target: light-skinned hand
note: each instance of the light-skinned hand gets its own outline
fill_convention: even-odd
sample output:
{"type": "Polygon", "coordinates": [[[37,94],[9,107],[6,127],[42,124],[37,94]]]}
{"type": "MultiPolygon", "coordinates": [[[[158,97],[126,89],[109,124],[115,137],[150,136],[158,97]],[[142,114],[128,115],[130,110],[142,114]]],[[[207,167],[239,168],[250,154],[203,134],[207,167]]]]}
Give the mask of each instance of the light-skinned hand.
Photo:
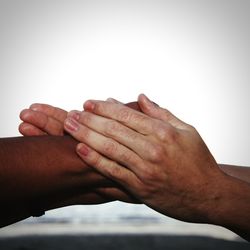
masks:
{"type": "Polygon", "coordinates": [[[218,187],[224,179],[224,174],[219,168],[214,158],[198,133],[193,127],[181,121],[168,111],[157,106],[144,95],[139,95],[138,102],[143,113],[131,109],[121,104],[91,100],[84,103],[84,112],[69,112],[68,117],[65,122],[65,129],[74,137],[81,142],[77,147],[77,152],[82,159],[102,174],[120,184],[142,202],[159,212],[172,217],[186,221],[199,222],[208,222],[211,209],[215,209],[221,197],[218,187]]]}

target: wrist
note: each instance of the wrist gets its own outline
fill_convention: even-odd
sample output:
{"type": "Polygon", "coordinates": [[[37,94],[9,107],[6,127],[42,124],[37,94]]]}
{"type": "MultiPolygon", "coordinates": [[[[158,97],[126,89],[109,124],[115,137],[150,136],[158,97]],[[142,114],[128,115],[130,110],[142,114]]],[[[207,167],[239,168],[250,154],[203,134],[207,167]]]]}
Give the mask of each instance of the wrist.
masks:
{"type": "Polygon", "coordinates": [[[249,224],[250,218],[250,185],[247,183],[236,178],[224,174],[219,181],[217,187],[217,197],[214,201],[209,207],[208,212],[208,223],[213,224],[224,227],[235,232],[243,237],[248,237],[244,234],[249,234],[250,230],[249,224]]]}

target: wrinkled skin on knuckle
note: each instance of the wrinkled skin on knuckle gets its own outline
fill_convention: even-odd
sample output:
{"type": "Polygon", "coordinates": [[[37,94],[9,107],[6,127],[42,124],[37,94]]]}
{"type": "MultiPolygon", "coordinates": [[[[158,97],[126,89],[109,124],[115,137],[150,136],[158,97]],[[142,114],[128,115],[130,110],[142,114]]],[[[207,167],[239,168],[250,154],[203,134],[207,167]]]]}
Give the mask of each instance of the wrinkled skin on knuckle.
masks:
{"type": "Polygon", "coordinates": [[[128,109],[130,108],[124,107],[119,110],[118,119],[119,121],[127,123],[125,122],[128,122],[130,119],[131,114],[130,116],[131,111],[128,109]]]}
{"type": "Polygon", "coordinates": [[[119,125],[116,121],[110,120],[105,123],[105,127],[104,131],[105,135],[109,136],[113,136],[115,134],[113,133],[119,131],[119,125]]]}
{"type": "Polygon", "coordinates": [[[82,123],[87,125],[91,123],[91,118],[92,120],[91,116],[92,117],[91,113],[87,112],[83,112],[81,115],[80,119],[82,123]]]}
{"type": "Polygon", "coordinates": [[[124,162],[127,163],[128,162],[132,162],[133,161],[133,157],[131,153],[127,152],[122,152],[119,156],[119,157],[123,163],[124,162]]]}
{"type": "Polygon", "coordinates": [[[159,124],[155,131],[156,131],[157,137],[158,137],[160,141],[168,143],[173,143],[177,141],[179,133],[178,130],[170,125],[163,124],[159,124]]]}
{"type": "Polygon", "coordinates": [[[106,140],[108,141],[105,141],[103,146],[104,154],[109,155],[107,156],[111,156],[114,155],[117,151],[117,144],[114,142],[110,140],[106,140]]]}
{"type": "Polygon", "coordinates": [[[86,141],[88,138],[90,134],[90,130],[86,127],[82,127],[81,129],[81,133],[78,134],[78,136],[77,140],[81,141],[82,142],[86,142],[86,141]]]}
{"type": "Polygon", "coordinates": [[[145,124],[145,127],[148,123],[148,119],[147,117],[142,115],[142,114],[135,112],[134,111],[131,115],[131,119],[134,123],[139,124],[143,127],[145,124]]]}
{"type": "Polygon", "coordinates": [[[92,158],[90,163],[94,166],[99,167],[97,168],[101,167],[102,157],[101,155],[97,154],[95,154],[92,158]]]}
{"type": "Polygon", "coordinates": [[[117,163],[116,163],[112,161],[112,162],[109,163],[109,170],[108,174],[110,178],[118,180],[121,180],[122,178],[122,173],[123,169],[122,167],[117,165],[117,163]]]}

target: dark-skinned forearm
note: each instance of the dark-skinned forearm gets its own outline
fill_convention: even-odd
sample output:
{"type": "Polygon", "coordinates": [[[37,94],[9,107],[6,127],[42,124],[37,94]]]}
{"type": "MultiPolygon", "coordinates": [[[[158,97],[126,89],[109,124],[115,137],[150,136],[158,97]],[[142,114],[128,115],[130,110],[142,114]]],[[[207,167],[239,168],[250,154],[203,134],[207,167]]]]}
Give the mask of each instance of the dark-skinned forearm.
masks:
{"type": "Polygon", "coordinates": [[[222,171],[231,176],[237,178],[246,182],[250,183],[250,167],[236,166],[233,165],[219,164],[219,168],[220,167],[222,171]]]}
{"type": "MultiPolygon", "coordinates": [[[[225,175],[218,183],[218,187],[214,187],[214,191],[217,195],[216,200],[212,203],[212,207],[208,208],[209,213],[212,219],[207,223],[216,224],[228,228],[247,240],[250,241],[250,229],[249,225],[250,217],[250,184],[237,178],[227,175],[225,175]]],[[[210,191],[213,192],[213,190],[210,191]]]]}
{"type": "MultiPolygon", "coordinates": [[[[84,195],[85,192],[96,187],[111,184],[108,180],[95,172],[80,160],[75,153],[75,147],[77,142],[69,136],[60,137],[50,136],[45,136],[41,137],[26,137],[4,138],[0,139],[0,194],[1,204],[0,227],[28,217],[36,210],[46,210],[73,204],[78,200],[77,196],[84,195]]],[[[89,200],[93,197],[89,195],[89,200]]]]}

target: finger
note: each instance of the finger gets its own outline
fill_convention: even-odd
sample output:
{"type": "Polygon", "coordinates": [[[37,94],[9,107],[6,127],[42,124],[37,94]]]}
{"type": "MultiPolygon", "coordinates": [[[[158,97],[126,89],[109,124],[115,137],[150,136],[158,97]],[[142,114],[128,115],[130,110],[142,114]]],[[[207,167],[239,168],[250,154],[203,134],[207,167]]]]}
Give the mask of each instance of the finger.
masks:
{"type": "Polygon", "coordinates": [[[116,200],[104,195],[103,195],[97,191],[93,190],[91,190],[80,194],[75,197],[75,196],[72,198],[68,200],[67,199],[67,204],[72,205],[77,205],[75,204],[84,205],[91,205],[105,203],[110,202],[116,200]]]}
{"type": "Polygon", "coordinates": [[[107,118],[110,118],[119,122],[130,128],[135,130],[142,134],[143,134],[147,135],[152,133],[153,131],[153,123],[152,118],[151,118],[144,114],[138,111],[132,109],[124,105],[113,103],[101,101],[96,101],[90,100],[86,102],[85,101],[84,108],[85,110],[107,118]]]}
{"type": "MultiPolygon", "coordinates": [[[[84,111],[75,113],[70,111],[68,115],[74,118],[81,124],[105,136],[106,137],[111,138],[116,141],[130,149],[140,156],[142,158],[147,159],[148,152],[151,147],[149,143],[146,139],[145,136],[125,126],[120,123],[106,118],[101,116],[99,116],[89,112],[84,111]]],[[[77,140],[81,140],[78,136],[77,140]]],[[[102,142],[104,144],[104,138],[102,142]]],[[[98,150],[100,153],[99,149],[98,150]]]]}
{"type": "Polygon", "coordinates": [[[78,155],[82,158],[84,162],[95,169],[100,173],[108,178],[109,178],[120,184],[125,188],[130,191],[132,191],[134,187],[136,187],[139,181],[139,180],[135,174],[128,169],[122,166],[118,163],[105,157],[90,147],[83,143],[79,143],[77,146],[77,151],[78,155]]]}
{"type": "Polygon", "coordinates": [[[121,104],[123,104],[123,103],[113,98],[109,98],[105,101],[112,103],[121,104]]]}
{"type": "Polygon", "coordinates": [[[46,135],[48,134],[36,127],[31,124],[23,122],[19,126],[19,132],[24,136],[39,136],[46,135]]]}
{"type": "Polygon", "coordinates": [[[20,114],[20,119],[26,123],[28,123],[34,126],[50,135],[57,135],[55,136],[63,135],[64,133],[63,123],[62,123],[56,119],[50,117],[43,113],[38,111],[34,111],[30,109],[25,109],[27,110],[23,110],[20,114]]]}
{"type": "Polygon", "coordinates": [[[169,123],[173,126],[180,129],[185,129],[187,125],[187,124],[182,121],[175,116],[169,111],[160,107],[150,100],[149,101],[148,97],[143,94],[140,94],[138,98],[138,103],[142,111],[146,114],[153,118],[155,118],[169,123]]]}
{"type": "Polygon", "coordinates": [[[141,110],[139,105],[138,102],[131,102],[124,104],[128,107],[141,112],[143,111],[141,110]]]}
{"type": "MultiPolygon", "coordinates": [[[[127,107],[129,107],[135,110],[141,111],[140,107],[137,102],[130,102],[125,104],[127,107]]],[[[112,103],[120,104],[124,104],[124,103],[121,102],[113,98],[109,98],[105,101],[112,103]]]]}
{"type": "Polygon", "coordinates": [[[139,173],[141,164],[141,160],[138,155],[126,147],[122,145],[116,141],[110,138],[108,138],[84,125],[79,123],[72,118],[67,118],[65,122],[65,128],[75,139],[88,145],[95,150],[101,154],[111,159],[120,163],[128,168],[133,169],[134,173],[139,173]]]}
{"type": "MultiPolygon", "coordinates": [[[[130,102],[125,104],[127,107],[129,107],[135,110],[141,111],[140,106],[139,107],[138,102],[130,102]]],[[[109,98],[105,101],[112,103],[120,104],[124,104],[124,103],[121,102],[113,98],[109,98]]]]}
{"type": "Polygon", "coordinates": [[[125,188],[118,189],[120,188],[112,187],[100,187],[102,188],[95,189],[95,192],[99,194],[103,197],[103,196],[108,198],[107,199],[113,200],[117,200],[129,203],[138,204],[142,203],[138,200],[138,199],[131,195],[125,190],[122,190],[125,188]]]}
{"type": "Polygon", "coordinates": [[[34,111],[38,111],[43,113],[50,117],[51,117],[63,123],[67,116],[67,111],[64,110],[47,104],[43,104],[35,103],[30,106],[30,109],[34,111]]]}

